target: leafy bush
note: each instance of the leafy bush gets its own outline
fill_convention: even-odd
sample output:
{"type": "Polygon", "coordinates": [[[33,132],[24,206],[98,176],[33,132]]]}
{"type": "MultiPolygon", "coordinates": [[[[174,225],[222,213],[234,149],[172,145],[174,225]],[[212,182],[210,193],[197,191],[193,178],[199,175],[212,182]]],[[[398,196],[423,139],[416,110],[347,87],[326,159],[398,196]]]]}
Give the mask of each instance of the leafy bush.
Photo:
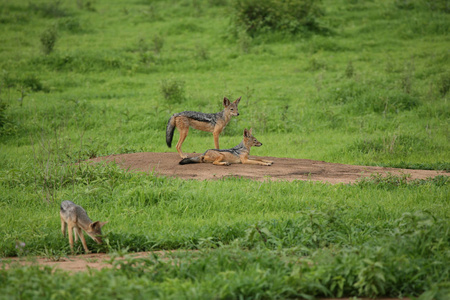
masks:
{"type": "Polygon", "coordinates": [[[2,77],[0,78],[3,83],[4,87],[9,88],[22,89],[26,89],[35,92],[41,91],[48,92],[49,88],[45,86],[39,78],[33,73],[27,73],[19,75],[19,76],[11,74],[7,72],[4,72],[2,77]]]}
{"type": "Polygon", "coordinates": [[[45,3],[36,4],[31,2],[29,4],[29,8],[31,11],[39,13],[42,17],[47,18],[56,18],[65,17],[69,15],[69,14],[65,9],[61,7],[61,2],[63,1],[57,0],[56,1],[45,3]]]}
{"type": "Polygon", "coordinates": [[[58,34],[56,28],[54,27],[50,27],[47,29],[41,34],[40,39],[42,47],[43,52],[47,55],[51,53],[53,50],[55,45],[58,38],[58,34]]]}
{"type": "Polygon", "coordinates": [[[164,99],[171,103],[177,103],[182,102],[185,98],[184,83],[185,82],[180,80],[174,79],[166,79],[161,82],[161,92],[163,95],[164,99]]]}
{"type": "Polygon", "coordinates": [[[319,32],[323,30],[318,22],[318,18],[324,14],[318,5],[319,0],[292,0],[288,1],[272,0],[237,0],[233,2],[234,16],[234,22],[237,28],[242,28],[252,37],[258,34],[275,31],[279,31],[294,34],[307,31],[319,32]]]}
{"type": "Polygon", "coordinates": [[[40,91],[44,91],[48,92],[49,90],[48,88],[44,86],[40,79],[34,74],[29,74],[24,77],[22,81],[23,86],[30,89],[32,91],[36,91],[34,92],[40,91]]]}
{"type": "Polygon", "coordinates": [[[61,29],[66,30],[72,33],[79,33],[83,32],[83,29],[80,22],[77,18],[61,18],[58,22],[58,28],[61,29]]]}
{"type": "Polygon", "coordinates": [[[153,49],[155,53],[155,54],[159,54],[161,51],[164,45],[165,40],[164,37],[158,34],[152,38],[153,49]]]}

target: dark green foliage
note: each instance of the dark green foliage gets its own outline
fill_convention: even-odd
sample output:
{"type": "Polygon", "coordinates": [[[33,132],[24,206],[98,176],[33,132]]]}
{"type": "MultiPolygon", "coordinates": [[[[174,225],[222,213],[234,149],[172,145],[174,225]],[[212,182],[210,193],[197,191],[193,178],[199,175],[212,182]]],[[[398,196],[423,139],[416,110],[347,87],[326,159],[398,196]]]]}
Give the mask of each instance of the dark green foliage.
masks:
{"type": "Polygon", "coordinates": [[[162,94],[164,99],[170,103],[179,103],[184,101],[185,99],[185,85],[184,81],[176,79],[166,79],[160,82],[160,90],[162,94]]]}
{"type": "Polygon", "coordinates": [[[34,74],[30,74],[25,76],[22,81],[23,87],[28,88],[32,91],[34,92],[43,91],[48,92],[48,88],[44,86],[44,85],[38,77],[34,74]]]}
{"type": "Polygon", "coordinates": [[[346,68],[345,73],[345,74],[347,78],[351,78],[353,77],[355,72],[354,69],[352,61],[349,61],[346,68]]]}
{"type": "Polygon", "coordinates": [[[50,90],[42,82],[42,80],[34,73],[27,73],[19,75],[14,75],[7,72],[4,72],[1,79],[3,83],[3,88],[5,92],[7,88],[8,89],[13,88],[18,90],[25,89],[33,92],[37,92],[42,91],[47,92],[50,90]]]}
{"type": "Polygon", "coordinates": [[[20,6],[21,5],[16,5],[12,3],[6,4],[8,3],[3,3],[0,7],[0,24],[25,24],[29,22],[31,17],[27,10],[20,6]]]}
{"type": "Polygon", "coordinates": [[[155,54],[160,54],[161,51],[164,45],[165,41],[164,37],[160,35],[155,35],[152,39],[152,41],[153,47],[152,47],[155,54]]]}
{"type": "Polygon", "coordinates": [[[58,38],[58,33],[55,27],[49,27],[41,34],[40,39],[43,52],[47,55],[53,52],[56,42],[58,38]]]}
{"type": "Polygon", "coordinates": [[[85,32],[78,18],[70,17],[66,18],[63,18],[59,19],[58,24],[58,29],[63,30],[65,30],[71,33],[81,33],[85,32]]]}
{"type": "Polygon", "coordinates": [[[29,10],[39,13],[42,17],[47,18],[59,18],[68,16],[69,14],[66,9],[61,6],[62,1],[58,0],[53,0],[55,1],[44,3],[40,3],[36,4],[32,2],[29,3],[29,10]]]}
{"type": "Polygon", "coordinates": [[[252,37],[259,34],[278,31],[293,34],[297,34],[303,32],[319,32],[324,30],[319,24],[318,19],[324,14],[319,6],[320,1],[316,0],[293,0],[289,1],[271,0],[234,0],[232,4],[234,11],[233,20],[237,28],[242,28],[252,37]]]}

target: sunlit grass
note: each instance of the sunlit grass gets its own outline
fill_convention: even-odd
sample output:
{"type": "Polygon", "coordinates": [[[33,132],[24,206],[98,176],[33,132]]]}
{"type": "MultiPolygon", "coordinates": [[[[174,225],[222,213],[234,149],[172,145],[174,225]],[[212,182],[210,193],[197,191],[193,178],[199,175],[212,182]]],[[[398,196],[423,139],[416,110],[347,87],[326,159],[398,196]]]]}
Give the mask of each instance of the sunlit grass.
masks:
{"type": "MultiPolygon", "coordinates": [[[[41,255],[51,258],[69,254],[69,245],[60,232],[59,205],[66,198],[83,206],[93,220],[108,221],[104,245],[88,241],[90,250],[107,253],[194,248],[202,251],[188,254],[174,254],[177,264],[146,259],[135,265],[111,261],[122,271],[103,270],[67,276],[62,272],[26,267],[0,271],[0,289],[5,297],[28,298],[107,297],[181,299],[240,298],[371,297],[422,296],[426,299],[445,299],[449,289],[448,249],[449,211],[448,176],[408,183],[401,177],[373,177],[353,185],[335,185],[307,182],[261,182],[232,178],[214,181],[187,181],[126,172],[115,166],[89,166],[72,164],[91,157],[134,152],[170,152],[164,141],[164,129],[171,114],[187,110],[216,112],[222,109],[222,97],[241,98],[239,117],[233,118],[221,136],[221,146],[229,148],[241,142],[243,129],[252,127],[254,135],[265,145],[252,150],[252,155],[321,160],[328,162],[408,168],[449,170],[450,155],[449,130],[448,16],[439,1],[355,1],[323,1],[324,15],[318,20],[325,30],[292,36],[276,31],[251,37],[232,23],[232,1],[142,1],[135,2],[111,1],[38,2],[4,1],[0,4],[0,195],[0,257],[41,255]],[[182,96],[169,102],[161,91],[165,81],[182,83],[182,96]],[[58,33],[54,47],[48,54],[43,53],[40,37],[44,31],[54,28],[58,33]]],[[[201,152],[214,146],[211,134],[192,130],[182,147],[185,152],[201,152]]]]}

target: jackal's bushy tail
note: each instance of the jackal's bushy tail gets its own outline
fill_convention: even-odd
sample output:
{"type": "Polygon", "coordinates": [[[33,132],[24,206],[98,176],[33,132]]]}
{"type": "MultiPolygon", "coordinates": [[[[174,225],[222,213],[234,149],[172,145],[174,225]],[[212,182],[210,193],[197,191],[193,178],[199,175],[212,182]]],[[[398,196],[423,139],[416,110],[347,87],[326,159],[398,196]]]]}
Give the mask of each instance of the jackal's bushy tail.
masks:
{"type": "Polygon", "coordinates": [[[186,158],[182,159],[179,163],[181,165],[197,163],[201,163],[201,160],[202,156],[196,156],[198,157],[186,158]]]}
{"type": "Polygon", "coordinates": [[[168,122],[166,129],[166,142],[169,148],[171,147],[173,137],[175,128],[175,119],[172,115],[168,122]]]}

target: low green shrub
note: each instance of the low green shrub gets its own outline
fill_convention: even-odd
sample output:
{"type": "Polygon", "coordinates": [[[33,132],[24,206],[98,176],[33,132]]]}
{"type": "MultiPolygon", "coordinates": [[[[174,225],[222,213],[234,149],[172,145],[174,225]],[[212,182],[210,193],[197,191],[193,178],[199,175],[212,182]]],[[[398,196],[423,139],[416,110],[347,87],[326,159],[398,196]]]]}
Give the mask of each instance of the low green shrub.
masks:
{"type": "Polygon", "coordinates": [[[58,38],[58,33],[56,28],[52,26],[43,31],[40,37],[41,44],[43,52],[47,55],[53,52],[56,42],[58,38]]]}
{"type": "Polygon", "coordinates": [[[324,14],[319,5],[320,1],[316,0],[294,0],[290,1],[268,0],[236,0],[232,2],[233,12],[233,21],[237,29],[242,28],[252,37],[256,35],[271,32],[285,32],[291,34],[295,34],[303,32],[320,32],[324,30],[319,24],[318,19],[324,14]]]}
{"type": "Polygon", "coordinates": [[[170,103],[178,103],[182,102],[186,99],[185,94],[185,82],[181,80],[177,79],[169,78],[171,79],[166,79],[160,82],[160,90],[164,99],[170,103]]]}

